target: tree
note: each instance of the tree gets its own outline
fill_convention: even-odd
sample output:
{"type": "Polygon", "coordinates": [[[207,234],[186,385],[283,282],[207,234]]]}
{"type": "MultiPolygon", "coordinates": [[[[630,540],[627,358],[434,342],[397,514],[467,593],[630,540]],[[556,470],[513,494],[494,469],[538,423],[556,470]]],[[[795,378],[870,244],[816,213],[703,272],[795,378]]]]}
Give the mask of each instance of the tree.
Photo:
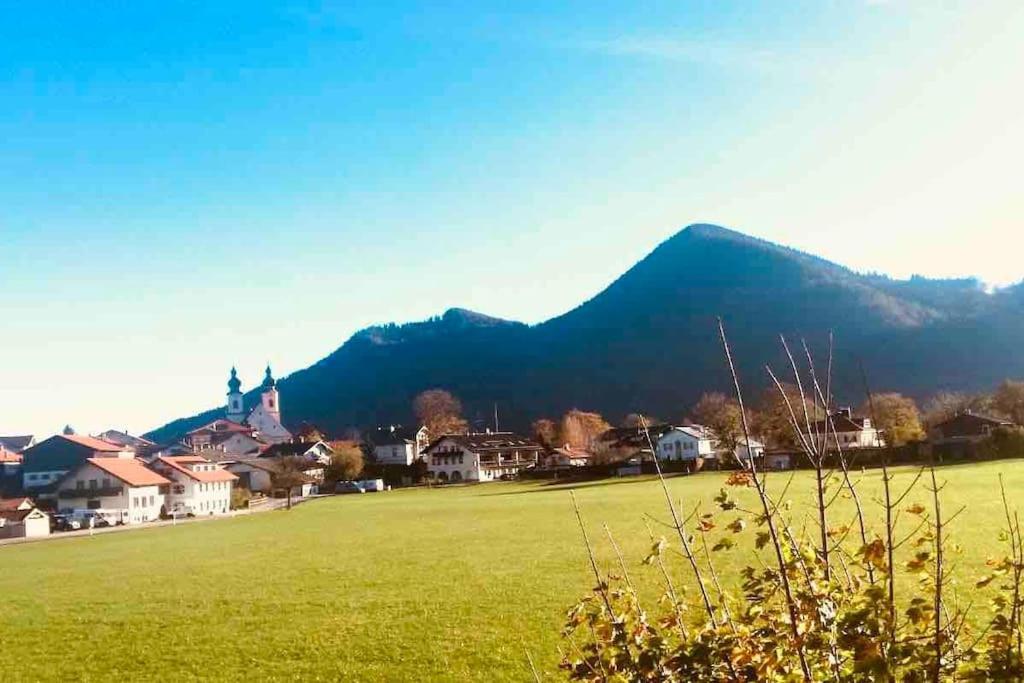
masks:
{"type": "Polygon", "coordinates": [[[924,422],[929,428],[961,413],[969,411],[980,413],[993,412],[993,401],[991,396],[983,394],[972,395],[955,392],[940,392],[932,397],[925,405],[924,414],[924,422]]]}
{"type": "Polygon", "coordinates": [[[693,414],[697,422],[713,431],[717,439],[716,445],[719,450],[734,453],[737,446],[742,440],[742,418],[738,403],[733,399],[727,397],[721,393],[708,393],[703,395],[693,409],[693,414]]]}
{"type": "Polygon", "coordinates": [[[997,389],[993,397],[993,405],[996,410],[1018,425],[1024,425],[1024,382],[1007,379],[997,389]]]}
{"type": "Polygon", "coordinates": [[[576,409],[572,409],[563,416],[559,431],[560,441],[574,449],[587,451],[593,450],[599,437],[611,428],[601,415],[576,409]]]}
{"type": "Polygon", "coordinates": [[[873,410],[876,428],[882,431],[886,443],[892,446],[900,446],[909,442],[922,439],[924,434],[917,405],[913,400],[898,393],[875,394],[870,402],[861,408],[861,415],[871,415],[873,410]]]}
{"type": "Polygon", "coordinates": [[[357,443],[348,441],[337,441],[331,443],[332,456],[329,464],[325,472],[325,480],[330,482],[349,481],[357,478],[364,470],[364,458],[362,450],[357,443]]]}
{"type": "Polygon", "coordinates": [[[275,490],[284,490],[287,498],[286,506],[289,511],[292,506],[292,489],[308,482],[310,478],[305,473],[309,463],[304,459],[297,456],[290,456],[278,460],[276,469],[271,475],[272,485],[275,490]]]}
{"type": "Polygon", "coordinates": [[[813,422],[824,418],[824,412],[820,407],[816,408],[809,396],[802,396],[797,386],[782,382],[784,397],[775,386],[768,387],[763,392],[752,420],[754,433],[761,437],[769,446],[780,448],[796,448],[799,444],[799,439],[793,427],[789,405],[796,416],[798,425],[804,430],[804,409],[802,402],[806,404],[808,418],[813,422]],[[785,398],[790,399],[788,407],[785,398]]]}
{"type": "Polygon", "coordinates": [[[545,447],[552,448],[560,446],[558,436],[558,427],[554,421],[546,418],[542,418],[533,422],[531,426],[531,432],[534,438],[545,447]]]}
{"type": "Polygon", "coordinates": [[[447,434],[458,434],[466,432],[468,424],[462,416],[462,406],[460,401],[448,391],[441,389],[432,389],[423,392],[415,398],[413,408],[416,416],[420,423],[426,426],[431,436],[435,438],[447,434]]]}
{"type": "Polygon", "coordinates": [[[624,419],[621,426],[625,428],[640,428],[646,425],[648,426],[662,423],[658,418],[649,415],[637,413],[629,413],[624,419]]]}

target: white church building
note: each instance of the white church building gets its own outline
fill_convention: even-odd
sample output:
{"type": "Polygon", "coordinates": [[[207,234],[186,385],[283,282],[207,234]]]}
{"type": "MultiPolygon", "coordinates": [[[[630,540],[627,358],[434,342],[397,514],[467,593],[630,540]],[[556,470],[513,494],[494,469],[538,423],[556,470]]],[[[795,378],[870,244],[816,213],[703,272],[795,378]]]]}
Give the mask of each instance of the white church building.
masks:
{"type": "Polygon", "coordinates": [[[227,420],[242,425],[246,425],[252,428],[261,440],[271,444],[287,442],[292,439],[292,434],[282,425],[280,399],[275,380],[268,364],[261,387],[260,402],[247,411],[236,369],[232,367],[228,383],[227,404],[225,416],[227,420]]]}

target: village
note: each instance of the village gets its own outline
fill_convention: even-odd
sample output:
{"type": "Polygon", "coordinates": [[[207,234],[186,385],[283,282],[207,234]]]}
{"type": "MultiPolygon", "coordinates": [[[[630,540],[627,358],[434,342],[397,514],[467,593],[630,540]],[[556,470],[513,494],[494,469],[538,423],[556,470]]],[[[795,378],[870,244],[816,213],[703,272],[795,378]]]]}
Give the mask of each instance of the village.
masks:
{"type": "MultiPolygon", "coordinates": [[[[498,424],[475,432],[459,415],[462,406],[448,392],[437,389],[425,392],[416,400],[423,423],[411,429],[398,425],[380,425],[355,438],[334,440],[312,424],[302,423],[293,432],[285,427],[277,383],[268,365],[254,406],[247,405],[235,367],[231,369],[223,415],[164,445],[114,429],[83,436],[69,426],[60,434],[40,439],[33,435],[0,436],[0,539],[39,539],[63,532],[232,515],[240,511],[270,510],[315,496],[385,492],[395,487],[471,484],[519,479],[580,479],[732,469],[784,470],[808,467],[805,455],[786,426],[774,433],[771,419],[763,419],[749,440],[742,437],[737,407],[721,394],[706,394],[693,410],[706,424],[687,419],[677,424],[630,415],[619,428],[609,425],[598,415],[572,409],[560,422],[536,420],[528,436],[498,429],[498,424]]],[[[1021,427],[1011,419],[976,412],[977,398],[950,394],[937,399],[939,415],[923,430],[913,402],[896,394],[879,396],[882,421],[841,406],[826,412],[818,405],[808,405],[806,437],[824,441],[824,450],[843,453],[854,467],[875,467],[883,457],[892,462],[1015,456],[1021,427]]],[[[1021,387],[1008,381],[995,394],[1014,413],[1021,387]]]]}

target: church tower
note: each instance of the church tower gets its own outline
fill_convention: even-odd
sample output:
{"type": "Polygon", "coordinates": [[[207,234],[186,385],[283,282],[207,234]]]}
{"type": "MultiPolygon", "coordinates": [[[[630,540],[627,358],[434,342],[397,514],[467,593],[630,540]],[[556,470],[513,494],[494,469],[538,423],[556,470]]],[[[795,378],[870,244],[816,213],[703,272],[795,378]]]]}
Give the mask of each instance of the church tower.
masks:
{"type": "Polygon", "coordinates": [[[269,363],[265,372],[265,377],[261,386],[262,396],[262,405],[265,412],[271,416],[280,423],[280,408],[279,397],[276,385],[276,381],[273,377],[269,363]]]}
{"type": "Polygon", "coordinates": [[[229,391],[227,394],[226,418],[237,423],[242,423],[245,418],[244,404],[243,395],[240,389],[241,383],[237,376],[236,367],[231,367],[231,375],[228,384],[229,391]]]}

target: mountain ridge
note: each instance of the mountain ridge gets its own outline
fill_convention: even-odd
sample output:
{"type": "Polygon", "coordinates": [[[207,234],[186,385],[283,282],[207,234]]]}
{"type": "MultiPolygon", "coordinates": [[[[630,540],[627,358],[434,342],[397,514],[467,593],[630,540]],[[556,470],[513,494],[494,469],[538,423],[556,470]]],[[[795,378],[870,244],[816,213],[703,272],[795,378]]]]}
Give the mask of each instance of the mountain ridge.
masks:
{"type": "MultiPolygon", "coordinates": [[[[919,396],[944,388],[975,389],[1012,374],[1024,374],[1024,363],[1013,350],[1024,345],[1024,284],[989,293],[975,279],[935,280],[919,277],[899,280],[876,274],[861,274],[826,259],[713,224],[697,223],[674,234],[594,296],[560,315],[532,326],[456,307],[426,321],[371,326],[360,331],[320,361],[279,381],[286,425],[310,420],[328,431],[410,420],[411,401],[418,392],[435,386],[450,389],[464,401],[470,421],[486,422],[498,402],[506,425],[522,429],[535,417],[556,415],[573,406],[596,409],[613,419],[638,409],[665,417],[679,417],[703,391],[729,388],[715,325],[720,315],[726,323],[745,379],[752,392],[764,384],[764,363],[779,363],[778,334],[808,338],[819,352],[828,330],[836,330],[837,387],[852,401],[860,385],[858,365],[863,362],[881,389],[895,389],[919,396]],[[977,336],[979,325],[998,333],[977,336]]],[[[218,408],[169,423],[146,436],[165,441],[220,414],[218,408]]]]}

